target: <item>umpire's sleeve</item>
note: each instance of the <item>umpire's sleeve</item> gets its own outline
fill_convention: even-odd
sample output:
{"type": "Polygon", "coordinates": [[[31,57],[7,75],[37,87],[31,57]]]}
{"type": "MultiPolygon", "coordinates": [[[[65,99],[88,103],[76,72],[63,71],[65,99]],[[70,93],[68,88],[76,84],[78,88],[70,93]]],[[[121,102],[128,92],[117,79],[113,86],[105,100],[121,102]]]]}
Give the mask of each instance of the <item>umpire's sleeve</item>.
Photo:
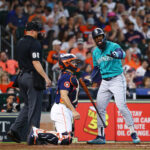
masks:
{"type": "Polygon", "coordinates": [[[42,58],[41,53],[41,45],[39,41],[34,41],[32,44],[30,52],[30,54],[32,61],[36,60],[39,61],[42,59],[41,56],[42,58]]]}

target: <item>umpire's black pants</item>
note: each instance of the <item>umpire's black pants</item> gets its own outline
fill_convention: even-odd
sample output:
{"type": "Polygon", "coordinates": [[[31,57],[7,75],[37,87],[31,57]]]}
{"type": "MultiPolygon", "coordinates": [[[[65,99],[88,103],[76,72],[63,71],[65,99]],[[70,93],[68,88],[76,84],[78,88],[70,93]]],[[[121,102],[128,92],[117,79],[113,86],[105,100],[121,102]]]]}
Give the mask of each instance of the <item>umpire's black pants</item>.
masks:
{"type": "Polygon", "coordinates": [[[18,116],[15,121],[12,125],[10,129],[17,132],[23,130],[25,124],[27,124],[28,128],[28,133],[32,126],[34,126],[38,128],[40,127],[40,121],[42,105],[42,95],[43,91],[41,90],[36,90],[33,86],[33,75],[30,73],[23,73],[22,75],[18,77],[18,81],[20,90],[21,97],[23,97],[24,101],[24,106],[21,110],[18,116]]]}

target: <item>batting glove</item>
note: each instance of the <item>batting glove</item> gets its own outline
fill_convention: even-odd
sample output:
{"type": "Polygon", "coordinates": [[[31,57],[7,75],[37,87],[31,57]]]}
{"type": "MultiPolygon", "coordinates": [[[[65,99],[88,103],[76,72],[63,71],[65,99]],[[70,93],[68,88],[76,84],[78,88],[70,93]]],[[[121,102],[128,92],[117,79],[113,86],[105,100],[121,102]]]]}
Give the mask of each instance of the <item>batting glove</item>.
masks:
{"type": "Polygon", "coordinates": [[[115,51],[112,52],[111,50],[111,54],[107,54],[107,56],[114,58],[119,58],[119,54],[115,51]]]}

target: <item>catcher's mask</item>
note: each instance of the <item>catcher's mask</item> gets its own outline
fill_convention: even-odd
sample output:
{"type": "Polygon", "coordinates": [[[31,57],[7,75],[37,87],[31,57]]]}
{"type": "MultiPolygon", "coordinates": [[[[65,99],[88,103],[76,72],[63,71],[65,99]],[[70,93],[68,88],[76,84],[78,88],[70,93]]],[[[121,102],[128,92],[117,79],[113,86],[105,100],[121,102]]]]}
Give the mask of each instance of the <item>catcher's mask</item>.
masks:
{"type": "Polygon", "coordinates": [[[106,43],[106,37],[104,31],[100,28],[95,28],[92,33],[92,36],[97,46],[102,49],[105,47],[106,43]],[[99,37],[102,36],[102,38],[99,37]]]}
{"type": "Polygon", "coordinates": [[[68,69],[74,72],[79,72],[80,70],[79,66],[81,62],[78,58],[77,60],[77,58],[74,54],[70,54],[68,53],[66,54],[61,54],[59,58],[59,65],[62,70],[64,70],[68,69]]]}

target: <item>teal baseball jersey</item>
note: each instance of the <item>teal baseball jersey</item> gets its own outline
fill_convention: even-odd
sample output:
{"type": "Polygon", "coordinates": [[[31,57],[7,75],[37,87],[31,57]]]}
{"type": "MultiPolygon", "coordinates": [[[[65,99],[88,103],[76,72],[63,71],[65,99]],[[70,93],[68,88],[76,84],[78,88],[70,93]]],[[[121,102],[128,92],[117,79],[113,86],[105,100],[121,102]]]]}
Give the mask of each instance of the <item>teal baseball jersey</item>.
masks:
{"type": "Polygon", "coordinates": [[[110,41],[106,41],[106,45],[105,50],[102,51],[102,50],[97,47],[94,49],[93,54],[93,64],[94,66],[98,66],[100,68],[100,72],[102,76],[102,78],[107,78],[111,77],[116,76],[122,73],[123,71],[121,59],[118,59],[107,56],[107,54],[111,54],[111,51],[115,51],[117,48],[121,48],[118,44],[110,41]]]}

